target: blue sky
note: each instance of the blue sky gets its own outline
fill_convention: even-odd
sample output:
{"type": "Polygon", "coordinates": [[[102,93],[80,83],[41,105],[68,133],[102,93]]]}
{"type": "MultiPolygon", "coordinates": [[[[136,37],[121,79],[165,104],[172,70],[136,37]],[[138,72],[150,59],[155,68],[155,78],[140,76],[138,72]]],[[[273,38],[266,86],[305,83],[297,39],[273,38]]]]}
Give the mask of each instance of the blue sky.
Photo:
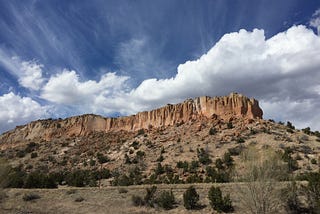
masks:
{"type": "Polygon", "coordinates": [[[126,115],[158,107],[167,103],[176,103],[190,97],[206,95],[212,96],[229,94],[232,90],[259,99],[266,117],[285,121],[290,120],[299,127],[310,126],[314,129],[320,129],[320,47],[319,30],[320,22],[320,1],[278,0],[259,1],[255,0],[185,1],[181,0],[155,1],[89,1],[35,0],[15,1],[0,0],[0,133],[36,119],[51,117],[55,118],[87,113],[94,113],[106,116],[126,115]]]}

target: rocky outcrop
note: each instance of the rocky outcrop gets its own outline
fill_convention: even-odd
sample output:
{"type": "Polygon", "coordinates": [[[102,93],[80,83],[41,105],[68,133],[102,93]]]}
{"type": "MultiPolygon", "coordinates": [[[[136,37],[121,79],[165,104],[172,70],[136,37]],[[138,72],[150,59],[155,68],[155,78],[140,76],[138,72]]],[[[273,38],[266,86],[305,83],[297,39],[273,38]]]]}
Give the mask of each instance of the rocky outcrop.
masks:
{"type": "Polygon", "coordinates": [[[251,119],[262,118],[263,113],[259,105],[257,100],[248,98],[240,94],[232,93],[228,96],[210,98],[206,96],[187,100],[182,103],[176,104],[169,104],[163,107],[149,111],[141,112],[131,116],[114,118],[106,118],[96,115],[84,115],[72,117],[64,119],[52,120],[53,119],[35,121],[23,126],[21,126],[0,136],[0,143],[7,142],[20,142],[29,139],[34,139],[36,138],[46,140],[61,136],[63,137],[84,136],[95,131],[102,131],[104,132],[126,130],[124,131],[135,131],[141,129],[145,129],[163,127],[180,123],[186,122],[204,117],[209,118],[216,114],[223,119],[228,120],[233,117],[239,117],[247,119],[251,119]]]}

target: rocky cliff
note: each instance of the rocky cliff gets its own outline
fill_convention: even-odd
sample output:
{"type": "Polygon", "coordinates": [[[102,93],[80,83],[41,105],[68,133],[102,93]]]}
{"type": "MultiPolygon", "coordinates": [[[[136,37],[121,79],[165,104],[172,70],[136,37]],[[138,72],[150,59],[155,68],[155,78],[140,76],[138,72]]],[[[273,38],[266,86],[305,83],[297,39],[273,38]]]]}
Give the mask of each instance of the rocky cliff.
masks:
{"type": "Polygon", "coordinates": [[[141,112],[131,116],[115,118],[106,118],[96,115],[84,115],[72,117],[64,119],[53,120],[51,119],[34,121],[26,125],[17,127],[14,130],[7,132],[0,136],[0,143],[8,142],[6,143],[22,142],[27,139],[38,139],[49,140],[55,137],[61,137],[84,136],[95,131],[101,131],[105,132],[125,130],[126,131],[135,131],[141,129],[145,129],[163,127],[206,117],[209,118],[216,115],[228,121],[232,117],[241,117],[247,119],[251,119],[262,118],[263,113],[259,105],[257,100],[248,98],[240,94],[232,93],[228,96],[210,98],[206,96],[190,99],[178,104],[169,104],[163,107],[149,111],[141,112]]]}

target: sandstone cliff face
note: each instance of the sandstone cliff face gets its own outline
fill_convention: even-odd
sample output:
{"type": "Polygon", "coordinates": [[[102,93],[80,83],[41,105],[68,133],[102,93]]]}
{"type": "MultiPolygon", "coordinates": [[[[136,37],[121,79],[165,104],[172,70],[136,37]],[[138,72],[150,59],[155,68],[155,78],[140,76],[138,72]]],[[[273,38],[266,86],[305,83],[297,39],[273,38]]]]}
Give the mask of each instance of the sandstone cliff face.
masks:
{"type": "Polygon", "coordinates": [[[124,131],[135,131],[141,129],[145,129],[163,127],[204,117],[211,118],[214,114],[226,120],[232,117],[240,117],[250,119],[262,118],[263,113],[259,105],[257,100],[248,98],[240,94],[232,93],[228,96],[211,98],[206,96],[193,99],[189,99],[181,103],[173,105],[169,104],[161,108],[150,111],[141,112],[131,116],[115,118],[106,118],[96,115],[84,115],[67,118],[63,120],[41,120],[32,122],[24,126],[20,126],[15,129],[0,136],[0,143],[22,142],[27,139],[38,139],[49,140],[55,137],[63,136],[61,137],[84,136],[95,131],[102,131],[104,132],[126,130],[124,131]]]}

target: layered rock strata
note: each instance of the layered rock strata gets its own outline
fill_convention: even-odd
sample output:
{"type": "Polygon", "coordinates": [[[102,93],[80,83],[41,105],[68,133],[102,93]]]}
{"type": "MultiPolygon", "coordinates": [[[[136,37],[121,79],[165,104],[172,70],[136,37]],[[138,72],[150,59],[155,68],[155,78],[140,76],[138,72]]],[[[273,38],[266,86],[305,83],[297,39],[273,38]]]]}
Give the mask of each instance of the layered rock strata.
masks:
{"type": "Polygon", "coordinates": [[[17,142],[30,139],[38,138],[46,140],[61,136],[63,137],[84,136],[92,132],[99,131],[107,132],[124,130],[125,131],[135,131],[141,129],[157,128],[186,122],[204,117],[210,118],[215,114],[223,119],[228,120],[233,117],[239,117],[247,119],[262,119],[263,112],[259,106],[258,101],[254,99],[250,99],[240,94],[232,93],[228,96],[218,97],[211,97],[205,96],[187,100],[182,103],[176,104],[169,104],[163,107],[154,110],[141,112],[130,116],[114,118],[105,118],[101,116],[90,114],[55,120],[50,119],[34,121],[26,125],[17,127],[14,130],[7,132],[0,136],[0,143],[7,142],[17,142]]]}

